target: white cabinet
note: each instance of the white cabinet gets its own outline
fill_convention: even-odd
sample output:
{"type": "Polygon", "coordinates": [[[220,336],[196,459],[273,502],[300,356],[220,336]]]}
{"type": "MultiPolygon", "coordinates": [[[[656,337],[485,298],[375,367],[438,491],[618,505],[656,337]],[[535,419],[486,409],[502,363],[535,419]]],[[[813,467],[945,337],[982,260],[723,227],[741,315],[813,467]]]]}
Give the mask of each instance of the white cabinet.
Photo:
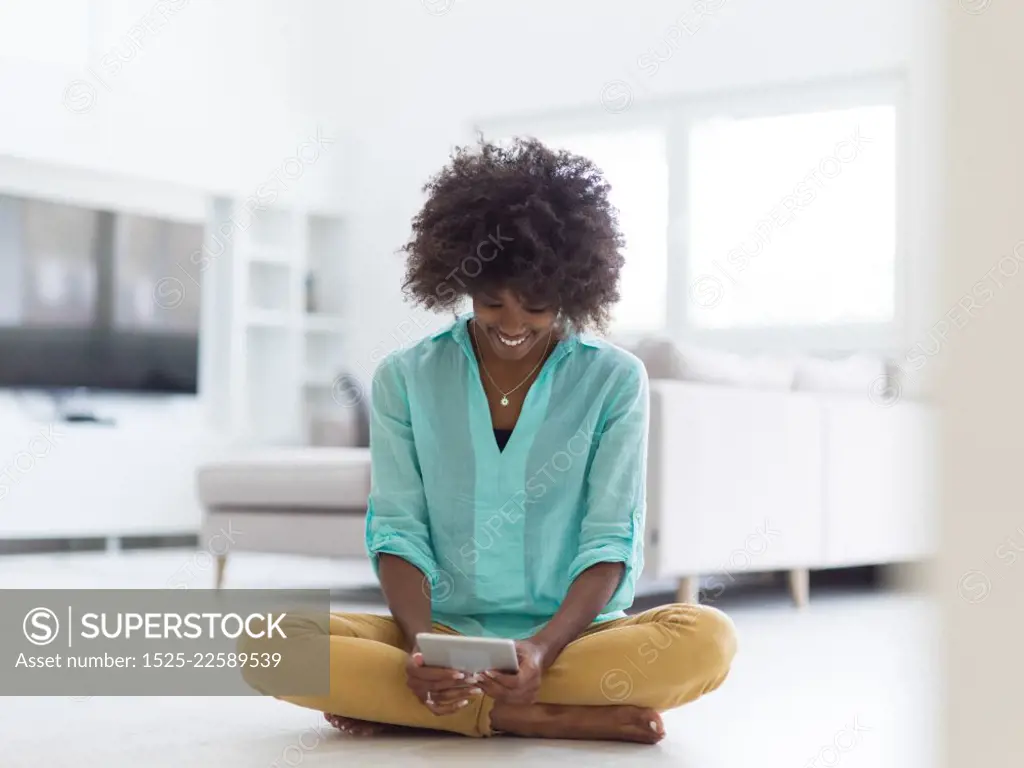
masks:
{"type": "Polygon", "coordinates": [[[97,399],[89,404],[99,416],[111,418],[112,424],[56,423],[46,415],[46,403],[36,395],[31,409],[7,395],[0,395],[0,538],[15,539],[142,536],[193,534],[199,531],[201,511],[195,492],[195,472],[200,463],[222,456],[228,447],[223,439],[201,427],[196,398],[110,397],[97,399]]]}
{"type": "Polygon", "coordinates": [[[297,445],[308,444],[310,420],[317,410],[331,407],[336,391],[336,378],[342,370],[347,327],[341,316],[336,294],[343,270],[343,223],[338,217],[301,208],[254,207],[253,199],[215,198],[211,203],[204,254],[203,301],[200,364],[200,385],[209,422],[240,440],[258,444],[297,445]]]}

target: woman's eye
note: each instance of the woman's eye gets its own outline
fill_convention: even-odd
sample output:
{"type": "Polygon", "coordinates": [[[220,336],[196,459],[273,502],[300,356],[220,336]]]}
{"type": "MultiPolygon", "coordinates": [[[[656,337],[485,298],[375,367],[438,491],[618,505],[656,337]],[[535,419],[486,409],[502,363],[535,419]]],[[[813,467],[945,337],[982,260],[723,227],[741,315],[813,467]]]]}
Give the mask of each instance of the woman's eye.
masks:
{"type": "Polygon", "coordinates": [[[528,313],[535,314],[542,314],[548,311],[548,307],[544,307],[534,308],[529,307],[525,308],[528,313]]]}

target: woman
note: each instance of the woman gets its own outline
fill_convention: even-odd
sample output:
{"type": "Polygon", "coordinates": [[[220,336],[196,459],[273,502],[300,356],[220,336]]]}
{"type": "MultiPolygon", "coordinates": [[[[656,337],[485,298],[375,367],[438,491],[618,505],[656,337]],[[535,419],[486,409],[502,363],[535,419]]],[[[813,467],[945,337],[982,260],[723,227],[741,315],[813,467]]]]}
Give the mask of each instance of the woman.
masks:
{"type": "Polygon", "coordinates": [[[723,683],[735,651],[734,625],[719,610],[691,605],[671,605],[626,617],[642,567],[649,385],[643,365],[632,355],[586,332],[605,327],[618,294],[622,240],[605,181],[596,167],[580,156],[550,150],[535,140],[518,140],[506,148],[482,142],[478,148],[460,148],[424,189],[429,195],[407,245],[406,291],[418,304],[447,312],[469,298],[473,308],[436,334],[385,358],[373,378],[371,429],[372,481],[366,527],[367,547],[392,616],[333,615],[330,620],[331,691],[328,697],[281,697],[325,712],[329,721],[349,734],[372,734],[394,725],[485,736],[502,733],[526,736],[658,742],[665,734],[659,712],[694,700],[723,683]],[[465,679],[453,670],[425,667],[414,643],[419,631],[514,638],[521,667],[517,674],[487,673],[465,679]]]}

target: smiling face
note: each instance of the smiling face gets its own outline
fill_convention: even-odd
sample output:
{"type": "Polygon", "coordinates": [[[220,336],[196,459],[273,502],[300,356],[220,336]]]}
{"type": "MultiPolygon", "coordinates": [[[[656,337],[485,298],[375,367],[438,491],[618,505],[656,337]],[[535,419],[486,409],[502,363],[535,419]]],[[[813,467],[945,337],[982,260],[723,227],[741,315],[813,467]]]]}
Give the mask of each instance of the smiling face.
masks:
{"type": "Polygon", "coordinates": [[[473,312],[478,334],[481,338],[486,337],[496,356],[507,361],[523,360],[537,344],[546,342],[556,323],[557,312],[554,307],[531,303],[506,288],[489,292],[481,292],[473,295],[473,312]]]}

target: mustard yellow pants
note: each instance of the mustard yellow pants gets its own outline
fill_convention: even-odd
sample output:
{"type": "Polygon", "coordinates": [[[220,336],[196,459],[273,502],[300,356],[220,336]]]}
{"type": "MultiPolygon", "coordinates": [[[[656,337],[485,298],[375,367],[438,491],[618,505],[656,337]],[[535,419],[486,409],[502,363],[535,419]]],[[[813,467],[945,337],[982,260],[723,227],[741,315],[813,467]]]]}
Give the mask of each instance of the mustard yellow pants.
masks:
{"type": "MultiPolygon", "coordinates": [[[[686,604],[672,604],[593,626],[565,648],[543,678],[538,700],[542,703],[572,705],[634,705],[663,711],[678,707],[718,688],[726,678],[737,647],[734,624],[723,612],[711,607],[686,604]]],[[[475,696],[470,705],[450,715],[438,716],[431,712],[406,685],[406,658],[401,630],[391,617],[363,614],[332,614],[329,621],[330,695],[277,697],[299,706],[361,720],[453,732],[476,737],[491,736],[490,712],[495,703],[489,696],[475,696]]],[[[301,642],[303,633],[324,633],[323,624],[291,617],[281,624],[288,636],[301,642]]],[[[261,691],[258,669],[244,671],[248,684],[261,691]]],[[[260,640],[246,640],[242,649],[251,653],[265,650],[260,640]]],[[[434,623],[434,632],[457,634],[450,628],[434,623]]]]}

